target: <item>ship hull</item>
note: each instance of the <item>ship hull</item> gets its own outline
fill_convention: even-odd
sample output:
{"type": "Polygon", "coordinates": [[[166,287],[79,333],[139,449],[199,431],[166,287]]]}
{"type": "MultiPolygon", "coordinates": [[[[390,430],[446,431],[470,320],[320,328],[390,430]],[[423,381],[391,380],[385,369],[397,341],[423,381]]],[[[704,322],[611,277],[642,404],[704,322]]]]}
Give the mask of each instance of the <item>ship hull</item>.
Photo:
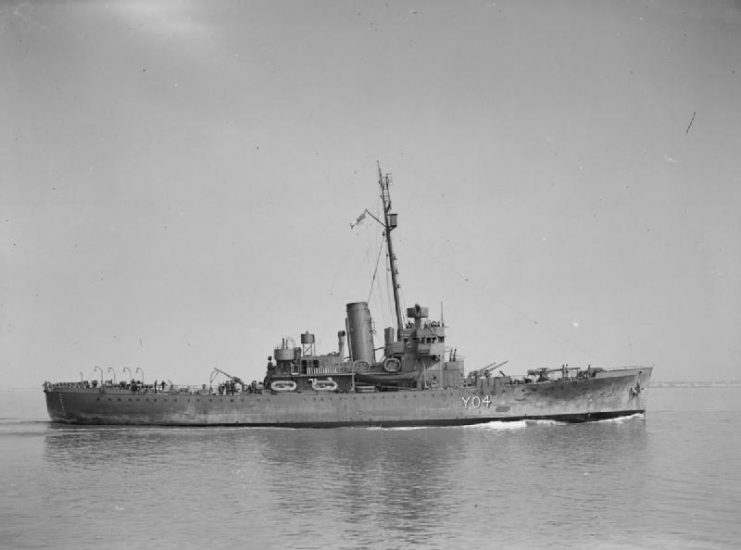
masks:
{"type": "Polygon", "coordinates": [[[644,413],[646,409],[647,391],[651,368],[609,370],[589,379],[571,379],[525,384],[499,384],[495,378],[482,380],[474,387],[432,390],[359,393],[336,393],[332,392],[240,393],[232,395],[213,395],[197,393],[153,392],[136,392],[115,388],[87,388],[52,385],[45,389],[47,408],[52,422],[79,424],[187,426],[304,427],[376,426],[383,427],[465,425],[497,421],[514,421],[526,419],[549,419],[568,422],[582,422],[644,413]]]}

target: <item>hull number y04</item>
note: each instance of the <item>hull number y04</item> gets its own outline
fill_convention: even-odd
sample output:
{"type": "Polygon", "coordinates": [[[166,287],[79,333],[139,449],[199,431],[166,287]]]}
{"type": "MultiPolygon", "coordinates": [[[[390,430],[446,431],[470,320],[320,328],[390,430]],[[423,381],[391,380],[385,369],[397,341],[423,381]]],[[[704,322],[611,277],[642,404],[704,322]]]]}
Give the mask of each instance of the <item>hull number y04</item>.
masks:
{"type": "Polygon", "coordinates": [[[475,396],[460,396],[463,402],[464,408],[468,409],[471,408],[477,409],[483,406],[489,408],[491,404],[491,399],[489,395],[487,395],[482,398],[474,395],[475,396]]]}

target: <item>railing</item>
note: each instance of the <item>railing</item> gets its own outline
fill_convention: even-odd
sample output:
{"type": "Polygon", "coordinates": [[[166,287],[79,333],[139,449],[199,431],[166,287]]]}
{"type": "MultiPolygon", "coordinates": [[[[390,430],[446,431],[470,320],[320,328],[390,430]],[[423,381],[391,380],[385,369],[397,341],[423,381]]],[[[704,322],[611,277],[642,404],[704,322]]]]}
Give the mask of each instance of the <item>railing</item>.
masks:
{"type": "Polygon", "coordinates": [[[109,380],[101,384],[95,381],[59,382],[43,382],[44,391],[75,389],[100,391],[111,393],[161,394],[178,395],[232,395],[244,393],[259,393],[263,391],[262,384],[246,385],[242,388],[239,384],[232,387],[205,385],[179,385],[165,383],[164,388],[160,383],[156,385],[150,384],[126,383],[122,382],[114,384],[109,380]]]}
{"type": "Polygon", "coordinates": [[[352,363],[342,363],[344,364],[326,366],[320,367],[307,367],[307,374],[312,375],[341,374],[347,374],[353,372],[353,367],[352,363]]]}

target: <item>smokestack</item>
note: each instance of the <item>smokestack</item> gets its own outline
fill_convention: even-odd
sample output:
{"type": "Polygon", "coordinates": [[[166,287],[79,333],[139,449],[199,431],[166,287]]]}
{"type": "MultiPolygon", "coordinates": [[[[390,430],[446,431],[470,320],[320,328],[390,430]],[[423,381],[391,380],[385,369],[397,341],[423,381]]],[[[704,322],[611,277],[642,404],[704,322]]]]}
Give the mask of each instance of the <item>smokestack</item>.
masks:
{"type": "Polygon", "coordinates": [[[373,338],[372,320],[368,306],[366,302],[348,303],[347,308],[348,334],[350,346],[351,358],[354,361],[361,360],[366,361],[369,365],[375,364],[375,354],[373,338]]]}
{"type": "Polygon", "coordinates": [[[338,354],[341,360],[344,358],[345,344],[345,340],[346,332],[343,330],[339,331],[338,332],[338,354]]]}

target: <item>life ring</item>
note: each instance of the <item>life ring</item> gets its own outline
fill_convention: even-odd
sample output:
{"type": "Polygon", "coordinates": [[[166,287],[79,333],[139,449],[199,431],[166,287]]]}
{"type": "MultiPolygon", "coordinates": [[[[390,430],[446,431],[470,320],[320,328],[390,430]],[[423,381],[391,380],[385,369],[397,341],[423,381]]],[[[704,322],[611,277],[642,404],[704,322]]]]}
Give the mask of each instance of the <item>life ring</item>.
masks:
{"type": "Polygon", "coordinates": [[[401,367],[401,363],[399,359],[395,358],[389,358],[384,361],[384,368],[387,372],[392,373],[396,373],[400,371],[401,367]]]}
{"type": "Polygon", "coordinates": [[[316,391],[337,391],[338,387],[337,383],[331,379],[324,380],[312,380],[312,388],[316,391]]]}
{"type": "Polygon", "coordinates": [[[353,364],[353,371],[356,372],[366,372],[369,370],[370,366],[369,362],[364,360],[356,360],[353,364]]]}
{"type": "Polygon", "coordinates": [[[297,386],[296,382],[289,380],[276,380],[271,383],[270,388],[274,391],[283,392],[296,390],[297,386]]]}

